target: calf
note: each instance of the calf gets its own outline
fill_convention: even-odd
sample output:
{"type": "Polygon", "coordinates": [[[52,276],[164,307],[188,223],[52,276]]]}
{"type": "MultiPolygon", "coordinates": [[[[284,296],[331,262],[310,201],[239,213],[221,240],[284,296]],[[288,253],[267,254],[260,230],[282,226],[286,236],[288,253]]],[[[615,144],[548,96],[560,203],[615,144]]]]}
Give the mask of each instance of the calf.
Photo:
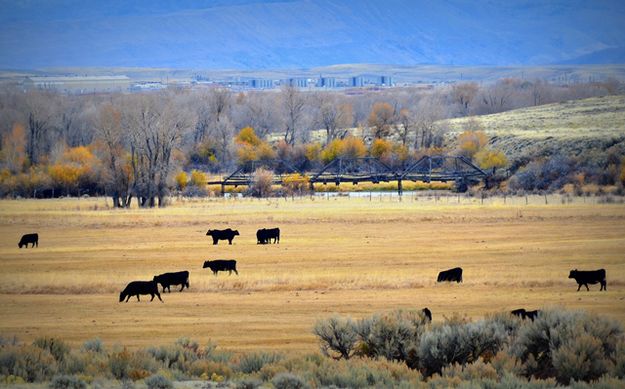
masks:
{"type": "Polygon", "coordinates": [[[447,281],[452,282],[456,281],[455,282],[459,283],[463,281],[462,274],[463,270],[459,267],[458,267],[444,271],[441,271],[438,275],[437,282],[443,282],[447,281]]]}
{"type": "Polygon", "coordinates": [[[431,322],[432,320],[432,315],[430,310],[426,307],[422,309],[422,311],[424,315],[427,319],[428,322],[431,322]]]}
{"type": "Polygon", "coordinates": [[[28,249],[28,244],[32,244],[32,247],[38,246],[38,234],[36,233],[32,233],[30,234],[26,234],[21,237],[21,239],[18,244],[18,247],[21,248],[24,246],[28,249]]]}
{"type": "Polygon", "coordinates": [[[166,287],[169,293],[171,292],[170,287],[172,285],[182,285],[180,292],[182,292],[185,287],[189,288],[189,271],[182,271],[178,272],[166,273],[154,276],[153,281],[161,284],[164,294],[166,287]]]}
{"type": "Polygon", "coordinates": [[[607,290],[606,273],[605,269],[601,269],[592,271],[580,271],[576,269],[570,271],[568,279],[574,278],[578,284],[578,288],[577,291],[579,291],[582,285],[585,285],[588,292],[589,290],[588,284],[595,284],[600,283],[601,285],[600,291],[603,290],[607,290]]]}
{"type": "Polygon", "coordinates": [[[271,239],[273,239],[273,243],[279,243],[280,237],[280,228],[275,228],[267,229],[263,228],[258,230],[256,235],[257,237],[257,244],[266,244],[271,243],[271,239]]]}
{"type": "Polygon", "coordinates": [[[219,240],[227,240],[231,246],[233,240],[235,236],[240,235],[238,230],[233,230],[229,228],[224,230],[208,230],[206,234],[207,236],[211,236],[213,240],[213,245],[217,245],[219,240]]]}
{"type": "Polygon", "coordinates": [[[540,310],[527,311],[524,309],[518,309],[511,311],[511,314],[517,316],[522,319],[530,319],[532,322],[537,317],[540,312],[540,310]]]}
{"type": "Polygon", "coordinates": [[[124,290],[120,293],[120,297],[119,302],[125,301],[123,300],[125,299],[127,303],[132,296],[136,296],[138,301],[140,301],[139,295],[151,295],[151,301],[153,301],[155,294],[162,303],[163,301],[158,291],[158,284],[154,281],[133,281],[128,284],[124,290]]]}
{"type": "Polygon", "coordinates": [[[211,261],[205,261],[202,268],[210,268],[214,275],[217,275],[218,271],[228,271],[231,276],[232,270],[238,275],[236,267],[236,260],[215,260],[211,261]]]}

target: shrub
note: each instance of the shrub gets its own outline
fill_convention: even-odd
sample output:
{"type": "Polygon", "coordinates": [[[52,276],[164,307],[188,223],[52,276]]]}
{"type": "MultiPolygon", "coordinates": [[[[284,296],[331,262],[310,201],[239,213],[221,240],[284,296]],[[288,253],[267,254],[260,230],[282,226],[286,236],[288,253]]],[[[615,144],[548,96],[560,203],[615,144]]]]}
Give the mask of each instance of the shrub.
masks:
{"type": "Polygon", "coordinates": [[[52,389],[86,389],[87,386],[85,381],[77,377],[69,375],[61,375],[59,376],[55,376],[50,383],[49,388],[52,389]]]}
{"type": "Polygon", "coordinates": [[[241,380],[234,383],[234,385],[233,385],[235,389],[254,389],[258,388],[262,386],[263,382],[259,380],[251,378],[246,378],[241,380]]]}
{"type": "Polygon", "coordinates": [[[145,379],[145,383],[148,389],[173,389],[174,387],[171,381],[163,376],[159,374],[153,375],[145,379]]]}
{"type": "Polygon", "coordinates": [[[129,378],[128,373],[129,375],[131,354],[124,347],[124,350],[117,352],[112,353],[109,358],[109,368],[113,376],[117,379],[121,380],[129,378]]]}
{"type": "Polygon", "coordinates": [[[623,339],[623,330],[621,325],[613,320],[576,311],[548,310],[542,312],[537,319],[521,328],[513,348],[513,352],[523,363],[524,374],[528,377],[533,376],[539,378],[556,377],[559,383],[568,384],[571,379],[587,381],[595,380],[607,372],[615,365],[617,350],[623,339]]]}
{"type": "Polygon", "coordinates": [[[358,339],[358,335],[356,329],[356,324],[350,319],[341,319],[338,315],[324,320],[318,320],[313,329],[314,334],[319,337],[321,350],[324,355],[340,358],[348,359],[354,354],[354,350],[358,339]]]}
{"type": "Polygon", "coordinates": [[[57,371],[57,364],[54,358],[49,351],[33,346],[25,345],[23,346],[5,346],[0,349],[0,375],[8,376],[10,375],[20,377],[29,382],[43,381],[51,378],[57,371]]]}
{"type": "Polygon", "coordinates": [[[250,194],[256,197],[265,197],[270,195],[272,191],[273,177],[273,172],[269,170],[263,168],[259,168],[254,172],[251,185],[249,189],[250,194]]]}
{"type": "Polygon", "coordinates": [[[88,340],[84,342],[82,349],[83,350],[88,352],[101,353],[105,352],[105,350],[104,346],[102,342],[99,338],[93,338],[95,339],[88,340]]]}
{"type": "Polygon", "coordinates": [[[199,377],[203,376],[210,377],[214,374],[227,378],[230,378],[232,375],[232,369],[227,365],[223,363],[219,362],[210,361],[208,360],[200,359],[191,363],[188,370],[188,373],[195,377],[199,377]]]}
{"type": "Polygon", "coordinates": [[[33,345],[42,349],[49,351],[52,356],[54,357],[57,362],[62,362],[70,350],[69,346],[61,340],[54,338],[48,338],[43,337],[35,339],[33,345]]]}
{"type": "Polygon", "coordinates": [[[302,389],[309,388],[309,385],[303,380],[299,377],[293,374],[289,373],[280,373],[273,378],[272,383],[276,389],[302,389]]]}
{"type": "Polygon", "coordinates": [[[252,353],[243,355],[240,359],[238,365],[238,371],[248,374],[260,371],[263,366],[274,363],[282,359],[283,358],[279,354],[259,352],[260,353],[252,353]]]}
{"type": "Polygon", "coordinates": [[[188,181],[188,177],[186,173],[187,172],[181,171],[175,177],[176,185],[177,189],[182,191],[183,190],[187,187],[188,181]]]}
{"type": "Polygon", "coordinates": [[[420,337],[423,332],[425,327],[428,322],[424,315],[421,311],[404,311],[400,310],[383,315],[377,315],[370,318],[366,318],[359,321],[356,330],[362,342],[359,348],[359,353],[374,358],[383,357],[389,360],[400,361],[404,361],[413,360],[416,355],[417,348],[420,337]]]}
{"type": "Polygon", "coordinates": [[[487,319],[472,323],[452,322],[435,327],[421,336],[418,353],[419,365],[425,375],[429,376],[435,373],[440,373],[444,366],[455,363],[464,364],[477,361],[479,357],[487,358],[495,355],[504,345],[508,341],[509,336],[504,325],[496,320],[487,319]]]}
{"type": "Polygon", "coordinates": [[[286,175],[283,179],[283,186],[285,190],[288,194],[301,194],[307,192],[309,188],[309,177],[298,173],[286,175]]]}

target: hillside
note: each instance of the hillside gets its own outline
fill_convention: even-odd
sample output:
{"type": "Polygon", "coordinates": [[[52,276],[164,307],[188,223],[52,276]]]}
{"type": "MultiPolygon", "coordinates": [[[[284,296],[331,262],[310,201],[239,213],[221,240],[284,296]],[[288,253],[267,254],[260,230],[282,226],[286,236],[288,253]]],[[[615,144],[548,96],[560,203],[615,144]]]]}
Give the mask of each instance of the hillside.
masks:
{"type": "Polygon", "coordinates": [[[502,150],[513,160],[557,153],[564,153],[570,156],[577,156],[591,152],[603,152],[611,148],[625,152],[625,95],[569,101],[535,107],[520,109],[497,114],[448,120],[438,123],[452,129],[447,135],[451,142],[465,128],[470,120],[477,120],[491,138],[493,146],[502,150]]]}
{"type": "Polygon", "coordinates": [[[581,0],[534,1],[518,0],[504,2],[484,1],[478,5],[460,0],[435,1],[391,0],[382,2],[374,0],[283,0],[279,1],[233,0],[171,2],[167,1],[96,1],[53,0],[44,2],[1,1],[0,32],[0,68],[30,68],[76,66],[112,66],[235,69],[304,68],[336,64],[357,63],[412,65],[418,64],[479,65],[524,65],[570,63],[611,63],[622,58],[622,49],[625,45],[625,3],[617,1],[590,2],[581,0]]]}

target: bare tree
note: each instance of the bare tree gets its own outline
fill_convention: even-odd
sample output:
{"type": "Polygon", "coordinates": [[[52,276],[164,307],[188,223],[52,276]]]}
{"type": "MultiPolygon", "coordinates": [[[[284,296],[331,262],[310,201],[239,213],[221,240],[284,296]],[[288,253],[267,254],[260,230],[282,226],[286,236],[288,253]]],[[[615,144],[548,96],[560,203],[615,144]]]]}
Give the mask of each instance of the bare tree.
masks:
{"type": "Polygon", "coordinates": [[[191,128],[194,124],[192,115],[176,102],[171,94],[162,99],[155,95],[139,95],[128,102],[123,122],[130,136],[131,163],[134,181],[134,191],[138,198],[141,207],[153,207],[157,205],[161,207],[165,205],[165,197],[167,193],[167,180],[171,171],[171,160],[173,150],[178,147],[185,131],[191,128]]]}
{"type": "Polygon", "coordinates": [[[284,139],[287,144],[294,145],[296,138],[296,131],[298,130],[303,118],[305,104],[305,100],[302,94],[294,87],[288,85],[282,88],[281,95],[285,130],[284,139]]]}
{"type": "Polygon", "coordinates": [[[471,105],[477,94],[479,90],[479,86],[473,82],[468,83],[463,83],[452,86],[452,92],[453,100],[459,105],[462,116],[465,116],[469,114],[471,105]]]}
{"type": "Polygon", "coordinates": [[[51,92],[33,91],[27,94],[24,107],[28,121],[27,126],[28,139],[27,150],[29,161],[33,164],[39,163],[41,156],[47,152],[50,148],[50,141],[49,136],[55,126],[57,108],[56,110],[57,95],[51,92]]]}
{"type": "Polygon", "coordinates": [[[347,103],[341,103],[336,96],[328,93],[323,93],[317,96],[317,103],[319,107],[317,114],[317,118],[316,122],[326,131],[326,144],[337,138],[344,138],[347,133],[347,128],[353,123],[353,113],[352,106],[347,103]]]}
{"type": "Polygon", "coordinates": [[[102,149],[103,153],[101,157],[104,163],[105,169],[104,179],[106,188],[112,198],[114,207],[119,208],[126,208],[130,207],[132,198],[131,185],[131,180],[129,154],[125,147],[129,142],[124,136],[124,131],[122,131],[121,114],[120,110],[111,104],[107,104],[99,108],[97,117],[94,124],[96,129],[96,135],[101,141],[103,145],[102,149]]]}
{"type": "Polygon", "coordinates": [[[415,139],[414,144],[415,151],[421,148],[428,148],[432,146],[434,140],[435,122],[442,119],[446,116],[445,108],[439,95],[431,94],[420,100],[416,107],[414,118],[415,139]]]}
{"type": "Polygon", "coordinates": [[[199,105],[197,109],[197,121],[194,133],[194,143],[202,143],[211,130],[219,126],[220,121],[224,120],[228,114],[232,104],[231,92],[226,89],[211,89],[208,93],[204,93],[199,96],[199,105]]]}

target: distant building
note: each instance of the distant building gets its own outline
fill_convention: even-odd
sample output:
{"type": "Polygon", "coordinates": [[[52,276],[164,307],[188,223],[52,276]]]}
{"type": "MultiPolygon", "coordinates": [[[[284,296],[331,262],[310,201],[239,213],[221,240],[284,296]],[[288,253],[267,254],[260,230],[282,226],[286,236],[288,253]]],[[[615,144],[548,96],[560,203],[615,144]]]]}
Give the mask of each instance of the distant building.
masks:
{"type": "Polygon", "coordinates": [[[336,88],[336,79],[333,77],[320,77],[318,86],[322,88],[326,88],[328,89],[332,88],[336,88]]]}
{"type": "Polygon", "coordinates": [[[388,76],[381,76],[380,79],[380,85],[383,86],[389,87],[393,86],[393,84],[392,77],[387,75],[388,76]]]}
{"type": "Polygon", "coordinates": [[[290,78],[286,80],[286,84],[293,87],[300,88],[307,88],[308,86],[308,79],[306,78],[290,78]]]}
{"type": "Polygon", "coordinates": [[[159,90],[163,89],[167,87],[166,85],[159,82],[143,82],[134,84],[130,87],[130,91],[134,92],[151,91],[159,90]]]}
{"type": "Polygon", "coordinates": [[[273,80],[267,79],[251,79],[248,84],[249,88],[258,89],[269,89],[273,88],[273,80]]]}
{"type": "Polygon", "coordinates": [[[67,93],[75,93],[79,94],[83,93],[106,92],[126,92],[130,86],[131,82],[130,78],[126,76],[32,76],[24,78],[22,85],[28,89],[51,89],[67,93]]]}
{"type": "Polygon", "coordinates": [[[353,87],[360,87],[364,86],[364,78],[361,76],[350,77],[350,86],[353,87]]]}

